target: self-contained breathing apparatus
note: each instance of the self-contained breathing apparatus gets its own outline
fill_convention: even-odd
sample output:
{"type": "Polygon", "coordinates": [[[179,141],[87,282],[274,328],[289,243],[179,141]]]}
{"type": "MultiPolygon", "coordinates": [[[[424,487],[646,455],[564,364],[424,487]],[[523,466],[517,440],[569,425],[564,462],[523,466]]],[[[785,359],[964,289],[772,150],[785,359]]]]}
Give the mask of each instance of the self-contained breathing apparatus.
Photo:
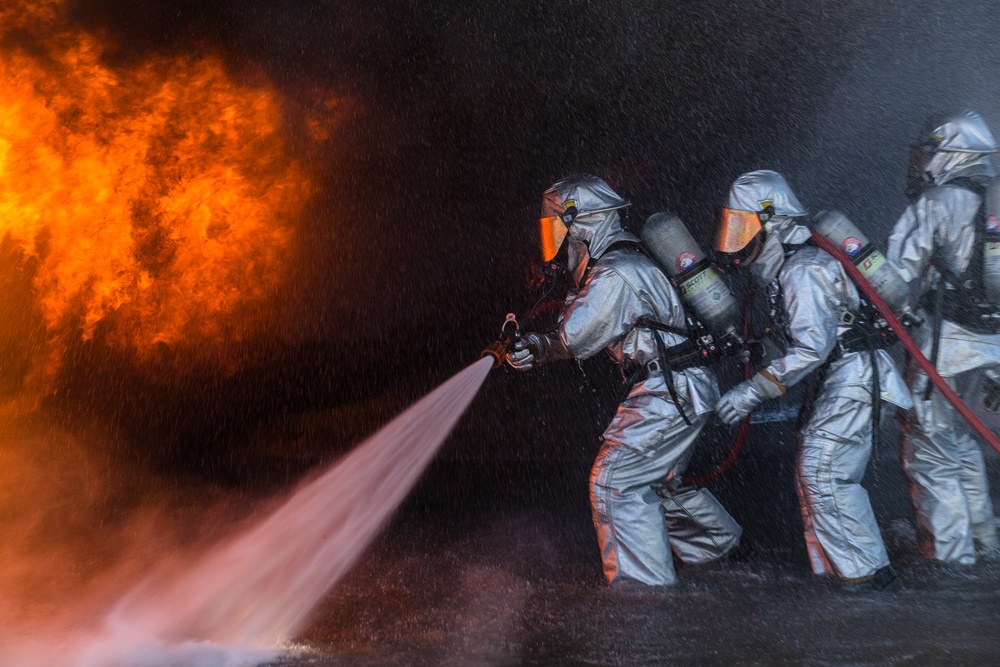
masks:
{"type": "MultiPolygon", "coordinates": [[[[931,316],[932,344],[929,360],[936,367],[939,359],[942,322],[947,319],[977,334],[1000,334],[1000,244],[1000,185],[996,180],[988,187],[970,178],[958,177],[947,183],[967,189],[980,196],[980,205],[973,219],[974,238],[972,255],[964,272],[958,276],[951,271],[938,248],[934,249],[930,264],[939,272],[936,284],[921,297],[920,304],[931,316]]],[[[929,382],[924,391],[924,400],[929,400],[933,385],[929,382]]]]}
{"type": "Polygon", "coordinates": [[[936,248],[931,264],[939,273],[937,284],[922,296],[921,305],[932,315],[936,342],[940,329],[940,320],[946,319],[976,333],[991,334],[1000,333],[1000,248],[1000,184],[995,182],[987,188],[972,178],[953,178],[948,184],[965,188],[980,196],[981,202],[974,219],[974,234],[973,253],[964,272],[958,276],[951,271],[936,248]]]}
{"type": "Polygon", "coordinates": [[[655,338],[671,395],[685,421],[690,423],[675,395],[670,380],[670,371],[698,366],[706,366],[722,356],[733,355],[745,357],[748,353],[747,343],[737,332],[736,325],[738,306],[736,299],[717,270],[707,258],[678,216],[668,212],[660,212],[649,217],[642,230],[643,248],[665,274],[677,290],[685,307],[687,329],[681,331],[644,317],[637,325],[651,330],[655,338]],[[663,340],[661,333],[675,333],[687,338],[683,343],[668,348],[663,340]]]}
{"type": "MultiPolygon", "coordinates": [[[[707,290],[726,295],[732,300],[732,294],[706,261],[696,266],[686,267],[687,271],[673,275],[668,271],[663,271],[681,296],[684,307],[686,325],[682,328],[665,324],[649,317],[643,317],[635,322],[634,327],[648,330],[654,339],[657,349],[657,358],[643,365],[627,362],[620,365],[623,392],[627,394],[635,385],[645,380],[652,374],[662,373],[670,398],[687,425],[691,423],[673,381],[673,373],[696,367],[707,366],[723,355],[742,353],[744,343],[736,333],[735,327],[726,328],[724,336],[718,336],[693,312],[691,297],[696,297],[707,290]],[[697,283],[707,270],[713,271],[709,286],[691,287],[691,283],[697,283]],[[663,333],[675,334],[685,339],[682,343],[667,346],[663,333]]],[[[649,256],[662,271],[663,265],[648,244],[627,240],[612,243],[602,256],[616,251],[637,252],[649,256]]],[[[596,261],[591,259],[580,281],[581,285],[585,283],[596,261]]]]}

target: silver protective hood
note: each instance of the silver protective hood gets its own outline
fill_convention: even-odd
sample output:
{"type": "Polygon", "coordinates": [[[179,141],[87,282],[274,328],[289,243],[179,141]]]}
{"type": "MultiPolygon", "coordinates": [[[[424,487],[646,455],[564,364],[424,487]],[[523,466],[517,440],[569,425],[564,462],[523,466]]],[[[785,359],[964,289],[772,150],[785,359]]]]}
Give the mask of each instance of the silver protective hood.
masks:
{"type": "Polygon", "coordinates": [[[557,182],[544,193],[542,206],[541,217],[562,216],[570,205],[575,206],[579,215],[594,214],[626,207],[631,205],[616,193],[607,183],[598,177],[590,174],[582,174],[568,177],[557,182]]]}
{"type": "Polygon", "coordinates": [[[991,179],[997,175],[996,160],[997,142],[982,117],[974,111],[966,110],[960,112],[939,117],[928,122],[922,145],[927,155],[923,170],[929,181],[937,186],[959,177],[991,179]]]}
{"type": "Polygon", "coordinates": [[[960,177],[987,179],[992,179],[997,175],[996,158],[993,154],[968,152],[941,152],[932,153],[926,163],[924,170],[931,182],[935,185],[941,185],[960,177]]]}
{"type": "Polygon", "coordinates": [[[727,208],[748,211],[759,212],[771,205],[774,209],[774,215],[796,217],[808,215],[806,209],[799,201],[782,175],[772,170],[759,170],[746,173],[737,178],[731,187],[728,198],[727,208]]]}
{"type": "Polygon", "coordinates": [[[639,241],[638,237],[623,229],[618,210],[631,205],[599,177],[587,174],[568,177],[556,183],[543,194],[541,217],[564,216],[568,209],[576,208],[575,216],[569,226],[569,272],[579,279],[582,270],[591,258],[597,259],[615,242],[620,240],[639,241]]]}
{"type": "Polygon", "coordinates": [[[995,153],[998,149],[997,143],[985,121],[977,112],[970,110],[966,110],[953,114],[929,122],[931,126],[929,140],[935,147],[935,152],[995,153]]]}

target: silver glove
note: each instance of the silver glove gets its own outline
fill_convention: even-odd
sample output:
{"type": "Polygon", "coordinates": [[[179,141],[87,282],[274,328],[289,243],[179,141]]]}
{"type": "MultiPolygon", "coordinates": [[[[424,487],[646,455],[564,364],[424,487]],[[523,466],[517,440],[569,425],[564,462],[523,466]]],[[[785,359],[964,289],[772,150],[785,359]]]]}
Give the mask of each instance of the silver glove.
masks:
{"type": "Polygon", "coordinates": [[[543,361],[544,353],[546,348],[544,336],[532,332],[516,339],[507,354],[506,361],[514,368],[521,371],[530,370],[543,361]]]}
{"type": "Polygon", "coordinates": [[[748,415],[765,400],[778,397],[785,392],[785,387],[771,376],[767,371],[762,371],[749,380],[745,381],[734,387],[721,397],[716,406],[716,411],[720,419],[728,425],[734,425],[738,423],[748,415]]]}

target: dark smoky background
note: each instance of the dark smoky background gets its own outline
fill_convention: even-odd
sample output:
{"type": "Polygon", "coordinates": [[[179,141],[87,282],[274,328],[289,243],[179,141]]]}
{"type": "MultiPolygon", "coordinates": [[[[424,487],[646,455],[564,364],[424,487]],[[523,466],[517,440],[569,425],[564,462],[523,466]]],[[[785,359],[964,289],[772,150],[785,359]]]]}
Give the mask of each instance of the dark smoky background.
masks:
{"type": "MultiPolygon", "coordinates": [[[[571,172],[595,172],[633,202],[626,222],[637,229],[650,213],[677,210],[706,248],[711,241],[716,210],[737,175],[759,167],[780,170],[811,209],[841,208],[879,245],[903,210],[908,147],[928,112],[972,106],[1000,131],[1000,16],[993,0],[656,0],[539,2],[268,0],[68,0],[69,24],[101,36],[106,64],[125,68],[155,56],[220,56],[236,81],[280,90],[290,142],[318,180],[319,188],[296,230],[294,263],[267,330],[233,343],[224,367],[165,346],[153,358],[133,356],[101,339],[69,336],[52,394],[9,419],[0,435],[0,609],[9,636],[19,634],[7,617],[46,621],[69,610],[72,597],[94,601],[70,627],[94,625],[99,610],[154,564],[179,563],[336,458],[467,364],[497,335],[505,313],[526,314],[539,296],[528,284],[539,253],[537,215],[542,191],[571,172]],[[329,119],[329,140],[317,142],[314,123],[329,119]]],[[[578,590],[602,580],[586,484],[599,437],[619,401],[616,371],[604,356],[523,373],[496,369],[390,527],[322,608],[305,641],[390,646],[402,636],[433,644],[435,631],[421,629],[431,600],[441,626],[496,640],[538,626],[538,664],[554,664],[576,644],[598,640],[619,651],[638,628],[679,627],[719,658],[718,619],[734,608],[745,637],[730,652],[768,637],[791,662],[870,662],[871,642],[852,643],[859,653],[796,654],[805,641],[827,642],[848,626],[865,638],[886,615],[884,602],[833,601],[786,577],[789,567],[808,572],[791,472],[796,433],[792,423],[755,425],[738,464],[711,487],[741,523],[772,574],[752,574],[712,607],[701,588],[678,606],[593,600],[578,590]],[[565,618],[578,629],[559,636],[565,618]]],[[[956,602],[934,592],[882,630],[892,646],[940,642],[939,630],[979,619],[934,656],[973,646],[992,657],[988,628],[995,627],[995,588],[970,578],[956,602]]],[[[15,396],[52,336],[34,309],[31,276],[13,269],[18,250],[5,240],[0,243],[0,315],[5,322],[0,369],[0,400],[15,396]]],[[[894,563],[919,561],[896,457],[895,425],[886,417],[878,460],[866,480],[894,563]]],[[[727,453],[733,434],[716,424],[709,428],[691,469],[704,472],[727,453]]],[[[37,48],[31,25],[3,36],[0,48],[37,48]]],[[[729,569],[709,576],[711,591],[732,588],[729,569]]],[[[998,458],[987,451],[992,480],[998,484],[998,458]]],[[[669,661],[655,652],[643,664],[669,661]]],[[[692,660],[711,661],[699,646],[692,660]]]]}
{"type": "MultiPolygon", "coordinates": [[[[280,89],[290,142],[318,180],[319,189],[298,225],[290,277],[263,332],[233,343],[224,366],[165,346],[153,357],[133,356],[101,339],[48,332],[37,311],[30,271],[16,271],[17,247],[0,241],[1,400],[16,396],[54,334],[67,339],[54,391],[19,414],[3,402],[0,460],[0,617],[41,620],[78,612],[69,599],[95,600],[73,624],[93,624],[98,610],[155,564],[180,562],[336,458],[470,362],[497,336],[505,313],[526,314],[539,296],[528,284],[539,253],[537,215],[541,193],[556,179],[581,170],[598,174],[633,202],[626,221],[637,229],[656,210],[677,210],[706,248],[730,182],[746,170],[771,167],[784,173],[803,202],[814,210],[840,207],[880,245],[903,209],[908,146],[928,112],[970,105],[1000,129],[1000,54],[995,46],[1000,20],[991,0],[869,0],[633,2],[339,2],[316,0],[70,0],[69,24],[101,36],[106,64],[126,68],[154,56],[220,56],[236,81],[280,89]],[[329,140],[317,142],[314,123],[329,119],[329,140]]],[[[495,370],[392,524],[324,612],[307,642],[389,628],[375,645],[417,632],[414,618],[453,583],[472,596],[461,617],[519,623],[488,583],[500,581],[518,605],[530,597],[522,579],[569,582],[544,618],[589,618],[590,601],[573,602],[575,587],[601,581],[600,566],[589,513],[587,478],[603,430],[618,402],[617,372],[604,356],[523,373],[495,370]],[[407,598],[412,581],[427,589],[407,598]]],[[[791,564],[807,572],[792,477],[795,426],[788,422],[754,426],[742,458],[712,488],[782,572],[791,564]]],[[[893,557],[912,552],[913,535],[895,454],[894,423],[886,418],[872,496],[893,557]]],[[[708,470],[727,452],[733,437],[727,429],[711,425],[691,469],[708,470]]],[[[726,605],[750,620],[772,606],[751,578],[746,601],[726,605]]],[[[794,592],[773,621],[765,617],[769,633],[800,617],[802,595],[794,592]]],[[[37,48],[31,25],[3,36],[0,48],[37,48]]],[[[966,601],[940,612],[957,623],[973,606],[988,617],[991,604],[966,601]]],[[[602,622],[580,625],[584,638],[607,634],[602,622]]],[[[694,624],[715,631],[715,619],[693,614],[694,624]]],[[[647,618],[622,617],[622,626],[649,627],[647,618]]],[[[814,636],[828,637],[828,618],[822,617],[814,636]]],[[[551,640],[553,622],[542,623],[543,642],[551,640]]],[[[997,481],[997,458],[988,452],[992,478],[997,481]]]]}
{"type": "MultiPolygon", "coordinates": [[[[298,230],[298,254],[272,337],[246,345],[242,370],[221,376],[209,372],[152,378],[96,344],[80,344],[67,364],[60,393],[48,401],[62,420],[98,421],[130,443],[127,455],[173,475],[188,475],[267,492],[342,452],[473,359],[497,333],[505,312],[526,313],[537,296],[527,287],[531,264],[537,260],[537,209],[542,191],[566,173],[596,172],[634,203],[627,222],[637,228],[649,214],[668,208],[679,212],[706,247],[710,243],[715,212],[736,175],[758,167],[781,170],[809,208],[840,207],[880,244],[903,209],[907,147],[926,114],[940,108],[970,106],[999,123],[1000,57],[994,41],[1000,22],[994,2],[920,0],[623,2],[477,2],[176,1],[75,0],[71,20],[105,38],[109,64],[137,61],[151,54],[220,54],[238,79],[277,86],[288,100],[289,133],[302,109],[343,113],[335,138],[312,159],[322,187],[298,230]]],[[[545,465],[567,463],[573,472],[565,485],[581,494],[598,437],[618,398],[613,368],[598,359],[518,376],[508,369],[493,373],[441,457],[466,473],[494,465],[490,484],[502,489],[551,485],[545,465]]],[[[459,474],[433,487],[455,499],[485,492],[459,474]]],[[[791,452],[793,433],[778,433],[791,452]]]]}

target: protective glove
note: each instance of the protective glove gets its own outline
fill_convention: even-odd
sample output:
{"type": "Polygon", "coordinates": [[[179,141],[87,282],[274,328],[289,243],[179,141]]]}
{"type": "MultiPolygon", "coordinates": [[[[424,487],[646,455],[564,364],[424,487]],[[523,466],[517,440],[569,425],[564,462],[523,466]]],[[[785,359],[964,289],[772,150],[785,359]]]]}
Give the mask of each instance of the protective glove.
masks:
{"type": "Polygon", "coordinates": [[[749,380],[745,381],[734,387],[721,397],[716,406],[716,411],[721,420],[728,425],[735,425],[748,415],[764,401],[782,395],[787,389],[766,370],[757,374],[749,380]]]}
{"type": "Polygon", "coordinates": [[[507,362],[514,368],[521,371],[530,370],[543,361],[546,348],[546,342],[543,335],[532,332],[516,339],[507,354],[507,362]]]}

